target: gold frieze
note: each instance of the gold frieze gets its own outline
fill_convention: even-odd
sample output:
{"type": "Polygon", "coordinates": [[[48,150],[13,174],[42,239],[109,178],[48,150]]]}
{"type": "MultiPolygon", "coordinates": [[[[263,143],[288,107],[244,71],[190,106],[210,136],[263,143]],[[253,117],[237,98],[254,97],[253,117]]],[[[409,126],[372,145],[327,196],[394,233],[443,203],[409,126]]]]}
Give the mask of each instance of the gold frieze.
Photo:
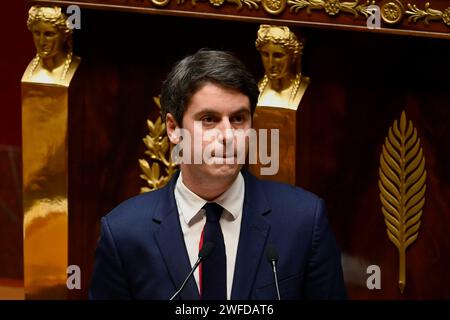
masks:
{"type": "Polygon", "coordinates": [[[415,23],[419,20],[424,19],[425,24],[429,24],[431,20],[437,21],[442,20],[448,26],[450,26],[450,6],[442,11],[430,8],[430,4],[428,1],[425,5],[424,10],[419,9],[416,4],[407,3],[409,10],[406,11],[406,14],[409,15],[408,20],[409,22],[413,22],[415,23]]]}
{"type": "MultiPolygon", "coordinates": [[[[101,3],[102,7],[117,7],[117,4],[122,4],[124,9],[125,7],[142,8],[149,8],[171,10],[176,6],[181,8],[185,11],[189,11],[197,13],[202,12],[202,8],[196,5],[208,5],[218,9],[216,13],[220,14],[220,10],[225,6],[234,6],[235,10],[239,12],[245,10],[263,11],[268,15],[273,17],[281,15],[289,20],[297,20],[293,17],[301,11],[305,10],[308,15],[314,15],[313,20],[317,23],[316,16],[325,14],[331,17],[336,17],[342,14],[352,15],[358,26],[365,25],[366,20],[373,15],[373,9],[369,9],[369,6],[376,5],[380,7],[381,17],[384,24],[393,30],[396,24],[402,30],[411,30],[410,28],[405,28],[401,22],[408,17],[408,22],[415,23],[424,18],[425,24],[442,21],[445,25],[450,26],[450,7],[437,9],[433,8],[431,2],[427,2],[422,10],[423,2],[410,3],[405,0],[356,0],[352,1],[332,0],[114,0],[105,0],[101,1],[89,0],[83,0],[79,3],[94,4],[101,3]]],[[[412,30],[429,31],[419,27],[412,30]]],[[[336,24],[349,25],[348,23],[340,23],[337,19],[336,24]]],[[[41,3],[45,0],[37,0],[41,3]]],[[[58,1],[48,1],[56,3],[58,1]]]]}

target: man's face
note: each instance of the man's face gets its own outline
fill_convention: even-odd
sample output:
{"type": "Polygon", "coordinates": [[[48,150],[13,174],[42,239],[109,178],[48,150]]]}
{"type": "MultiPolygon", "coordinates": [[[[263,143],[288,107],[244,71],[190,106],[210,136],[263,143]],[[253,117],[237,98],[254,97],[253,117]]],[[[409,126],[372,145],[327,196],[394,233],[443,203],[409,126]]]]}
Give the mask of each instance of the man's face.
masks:
{"type": "Polygon", "coordinates": [[[182,128],[188,132],[192,138],[191,149],[192,155],[201,151],[203,155],[201,163],[181,164],[181,170],[190,170],[192,176],[209,179],[232,178],[237,175],[243,164],[242,157],[238,160],[239,155],[247,156],[248,144],[246,138],[244,143],[238,143],[236,132],[245,132],[251,128],[251,119],[250,102],[248,97],[236,90],[227,88],[211,83],[207,83],[196,92],[191,98],[182,119],[182,128]],[[212,156],[207,159],[206,154],[212,156]],[[199,137],[199,128],[201,132],[199,137]]]}
{"type": "Polygon", "coordinates": [[[50,23],[48,22],[39,21],[33,24],[31,28],[32,33],[35,46],[37,50],[38,56],[44,59],[47,58],[51,58],[55,56],[59,53],[63,51],[64,38],[61,32],[50,23]]]}
{"type": "Polygon", "coordinates": [[[285,49],[281,45],[277,44],[273,44],[271,41],[262,46],[260,52],[262,60],[266,74],[270,80],[274,80],[281,79],[287,76],[289,72],[289,66],[291,58],[285,49]]]}

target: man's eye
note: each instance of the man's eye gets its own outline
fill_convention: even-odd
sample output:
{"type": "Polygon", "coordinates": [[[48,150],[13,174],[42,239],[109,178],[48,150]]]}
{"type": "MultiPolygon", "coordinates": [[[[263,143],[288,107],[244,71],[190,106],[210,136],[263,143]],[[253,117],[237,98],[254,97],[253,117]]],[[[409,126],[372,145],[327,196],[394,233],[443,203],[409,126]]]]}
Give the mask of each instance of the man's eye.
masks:
{"type": "Polygon", "coordinates": [[[202,118],[202,122],[206,124],[210,124],[214,122],[214,118],[210,116],[206,116],[202,118]]]}
{"type": "Polygon", "coordinates": [[[232,122],[237,123],[242,123],[244,121],[244,117],[241,115],[237,115],[239,116],[236,116],[232,118],[232,122]]]}

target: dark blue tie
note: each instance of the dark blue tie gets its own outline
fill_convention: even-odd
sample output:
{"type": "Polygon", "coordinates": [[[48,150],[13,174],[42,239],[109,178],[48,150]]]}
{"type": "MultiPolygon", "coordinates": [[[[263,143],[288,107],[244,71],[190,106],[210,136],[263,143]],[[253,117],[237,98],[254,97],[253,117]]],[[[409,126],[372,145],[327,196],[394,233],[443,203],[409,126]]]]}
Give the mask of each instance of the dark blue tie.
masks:
{"type": "Polygon", "coordinates": [[[214,249],[211,254],[202,264],[202,300],[227,300],[226,279],[226,255],[223,234],[219,223],[220,217],[223,211],[222,207],[216,203],[206,203],[203,208],[206,210],[206,223],[203,232],[203,244],[209,241],[214,243],[214,249]]]}

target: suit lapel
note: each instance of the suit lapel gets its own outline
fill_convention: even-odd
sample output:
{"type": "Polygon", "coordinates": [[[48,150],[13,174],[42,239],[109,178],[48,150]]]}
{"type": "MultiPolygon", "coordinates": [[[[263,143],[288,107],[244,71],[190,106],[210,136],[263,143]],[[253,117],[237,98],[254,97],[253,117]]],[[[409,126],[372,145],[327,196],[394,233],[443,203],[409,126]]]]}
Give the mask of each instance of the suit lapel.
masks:
{"type": "Polygon", "coordinates": [[[245,183],[245,194],[243,212],[238,250],[236,260],[231,299],[249,299],[252,288],[255,280],[258,267],[263,255],[267,237],[270,229],[270,226],[264,215],[271,211],[259,182],[259,181],[248,173],[243,171],[245,183]]]}
{"type": "MultiPolygon", "coordinates": [[[[159,228],[155,233],[156,242],[161,252],[163,258],[173,282],[175,290],[179,288],[191,269],[190,263],[183,236],[179,220],[179,216],[174,195],[174,188],[179,174],[176,173],[166,187],[161,190],[162,196],[153,218],[155,222],[160,224],[159,228]]],[[[194,277],[191,277],[186,286],[180,294],[181,300],[199,300],[199,292],[194,277]]]]}

